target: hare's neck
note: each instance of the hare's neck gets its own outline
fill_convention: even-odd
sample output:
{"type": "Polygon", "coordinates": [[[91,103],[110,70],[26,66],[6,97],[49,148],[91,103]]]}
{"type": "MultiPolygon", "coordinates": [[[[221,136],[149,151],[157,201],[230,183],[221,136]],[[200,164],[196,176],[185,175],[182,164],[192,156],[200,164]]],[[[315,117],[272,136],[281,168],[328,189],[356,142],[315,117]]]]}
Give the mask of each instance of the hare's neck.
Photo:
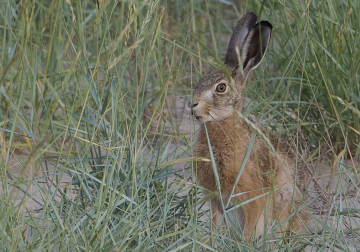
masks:
{"type": "Polygon", "coordinates": [[[243,123],[237,115],[233,115],[233,116],[228,117],[220,121],[214,121],[206,122],[206,130],[204,125],[202,125],[202,131],[204,135],[205,139],[207,139],[206,136],[206,132],[207,130],[211,145],[222,145],[231,144],[238,135],[241,134],[241,130],[245,127],[242,127],[244,123],[243,123]]]}

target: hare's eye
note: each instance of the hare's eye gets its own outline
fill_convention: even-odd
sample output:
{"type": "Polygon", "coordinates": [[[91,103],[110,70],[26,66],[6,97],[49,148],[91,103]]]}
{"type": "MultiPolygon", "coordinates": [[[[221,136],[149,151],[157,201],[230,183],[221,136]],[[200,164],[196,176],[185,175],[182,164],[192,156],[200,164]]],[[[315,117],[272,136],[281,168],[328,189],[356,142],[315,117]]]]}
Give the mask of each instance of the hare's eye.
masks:
{"type": "Polygon", "coordinates": [[[216,90],[218,92],[225,92],[226,88],[226,84],[222,83],[221,83],[217,85],[216,90]]]}

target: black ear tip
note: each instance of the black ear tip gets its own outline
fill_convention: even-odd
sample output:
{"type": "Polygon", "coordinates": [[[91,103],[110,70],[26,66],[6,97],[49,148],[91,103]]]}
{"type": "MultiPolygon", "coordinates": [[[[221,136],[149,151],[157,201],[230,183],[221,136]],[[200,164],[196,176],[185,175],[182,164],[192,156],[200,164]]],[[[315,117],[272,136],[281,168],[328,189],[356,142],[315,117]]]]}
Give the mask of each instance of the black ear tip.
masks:
{"type": "Polygon", "coordinates": [[[246,13],[243,17],[248,16],[249,17],[256,18],[257,20],[257,16],[252,12],[250,12],[246,13]]]}
{"type": "Polygon", "coordinates": [[[271,23],[267,21],[261,21],[260,24],[261,27],[266,27],[270,29],[270,31],[273,27],[271,23]]]}

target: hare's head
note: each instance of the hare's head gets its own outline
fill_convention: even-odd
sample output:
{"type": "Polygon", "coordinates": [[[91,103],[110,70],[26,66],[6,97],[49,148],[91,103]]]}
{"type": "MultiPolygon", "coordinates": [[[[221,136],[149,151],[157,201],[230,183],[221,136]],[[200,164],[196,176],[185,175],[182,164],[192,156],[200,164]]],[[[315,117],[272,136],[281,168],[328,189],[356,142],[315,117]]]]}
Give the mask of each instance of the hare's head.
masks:
{"type": "Polygon", "coordinates": [[[195,89],[193,96],[192,114],[194,114],[196,119],[204,122],[209,121],[219,121],[233,114],[234,110],[240,110],[242,105],[242,91],[249,73],[259,65],[267,49],[270,39],[272,25],[266,21],[262,21],[256,24],[257,18],[256,14],[251,13],[247,13],[238,23],[234,30],[230,40],[224,64],[227,68],[229,74],[226,74],[222,71],[207,75],[201,78],[195,89]]]}

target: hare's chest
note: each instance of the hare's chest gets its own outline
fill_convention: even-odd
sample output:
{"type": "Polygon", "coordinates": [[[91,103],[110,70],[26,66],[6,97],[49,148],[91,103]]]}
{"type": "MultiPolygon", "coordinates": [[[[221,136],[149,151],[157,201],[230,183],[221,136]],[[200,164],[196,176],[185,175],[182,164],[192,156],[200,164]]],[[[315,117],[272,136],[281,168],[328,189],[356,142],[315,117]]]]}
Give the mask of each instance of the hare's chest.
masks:
{"type": "Polygon", "coordinates": [[[197,177],[199,184],[209,190],[213,191],[217,191],[216,180],[219,179],[222,190],[226,188],[229,185],[233,186],[239,170],[243,157],[241,153],[241,147],[234,145],[234,140],[226,137],[213,139],[212,135],[209,135],[209,142],[205,133],[204,136],[200,134],[196,145],[197,153],[197,157],[205,158],[210,161],[202,161],[197,163],[197,177]],[[214,160],[216,165],[216,171],[214,168],[211,160],[214,160]]]}

